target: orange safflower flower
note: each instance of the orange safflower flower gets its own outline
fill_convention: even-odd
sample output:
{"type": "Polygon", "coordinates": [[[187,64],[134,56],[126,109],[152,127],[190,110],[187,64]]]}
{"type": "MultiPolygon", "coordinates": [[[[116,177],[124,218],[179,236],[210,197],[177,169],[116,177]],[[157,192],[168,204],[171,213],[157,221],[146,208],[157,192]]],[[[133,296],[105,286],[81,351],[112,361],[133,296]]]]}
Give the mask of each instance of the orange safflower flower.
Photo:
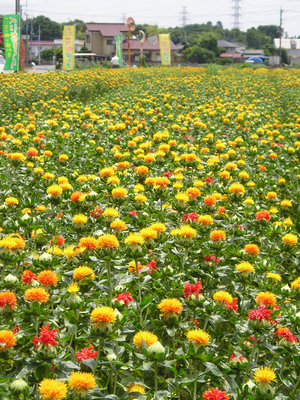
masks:
{"type": "Polygon", "coordinates": [[[89,237],[84,237],[80,239],[79,244],[80,247],[84,247],[86,249],[84,250],[91,251],[97,249],[98,245],[97,239],[93,238],[95,237],[87,236],[89,237]]]}
{"type": "Polygon", "coordinates": [[[157,342],[158,341],[158,337],[150,332],[146,331],[138,331],[140,332],[136,333],[133,339],[133,344],[137,346],[141,349],[142,347],[142,341],[144,341],[148,347],[157,342]]]}
{"type": "Polygon", "coordinates": [[[177,315],[180,315],[182,312],[183,306],[181,302],[177,299],[173,298],[174,299],[168,299],[162,300],[160,304],[157,306],[159,310],[160,310],[163,312],[163,316],[167,318],[177,315]]]}
{"type": "Polygon", "coordinates": [[[0,308],[3,309],[4,309],[4,311],[8,310],[12,310],[16,305],[16,296],[13,292],[7,291],[3,292],[0,292],[0,308]]]}
{"type": "Polygon", "coordinates": [[[80,280],[84,280],[91,279],[91,280],[95,279],[95,275],[93,269],[86,266],[80,266],[76,268],[75,267],[73,274],[73,279],[77,281],[80,280]]]}
{"type": "Polygon", "coordinates": [[[220,230],[215,230],[210,233],[210,239],[212,239],[214,243],[215,242],[220,242],[221,240],[225,240],[226,238],[226,233],[224,231],[220,230]]]}
{"type": "Polygon", "coordinates": [[[256,303],[259,305],[263,304],[265,306],[275,307],[277,301],[276,297],[273,293],[267,292],[261,292],[257,294],[256,299],[256,303]]]}
{"type": "Polygon", "coordinates": [[[15,336],[13,332],[8,330],[0,330],[0,352],[3,351],[11,350],[15,345],[16,344],[16,340],[15,336]]]}
{"type": "Polygon", "coordinates": [[[259,247],[257,245],[253,244],[247,244],[246,246],[245,244],[244,250],[247,254],[254,255],[258,255],[259,253],[259,247]]]}
{"type": "Polygon", "coordinates": [[[26,301],[47,302],[49,299],[49,294],[42,288],[31,288],[26,290],[24,296],[26,301]]]}
{"type": "Polygon", "coordinates": [[[56,285],[58,281],[58,277],[57,276],[53,271],[49,270],[45,270],[40,272],[37,277],[38,282],[44,286],[56,285]]]}
{"type": "Polygon", "coordinates": [[[209,195],[207,196],[205,196],[204,201],[205,205],[209,207],[211,207],[215,205],[217,200],[215,196],[209,195]]]}
{"type": "Polygon", "coordinates": [[[84,395],[88,390],[93,389],[96,387],[96,381],[94,376],[92,373],[82,372],[72,372],[69,378],[68,383],[70,389],[75,393],[84,395]]]}
{"type": "Polygon", "coordinates": [[[70,197],[71,201],[76,202],[82,202],[84,200],[85,196],[82,192],[73,192],[70,197]]]}

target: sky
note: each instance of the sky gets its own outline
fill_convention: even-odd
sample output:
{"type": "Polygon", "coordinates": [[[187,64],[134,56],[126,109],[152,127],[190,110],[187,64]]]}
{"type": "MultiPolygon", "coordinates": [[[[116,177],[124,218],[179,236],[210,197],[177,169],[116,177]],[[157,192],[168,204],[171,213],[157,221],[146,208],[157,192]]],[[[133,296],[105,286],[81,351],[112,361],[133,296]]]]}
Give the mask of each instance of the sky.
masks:
{"type": "MultiPolygon", "coordinates": [[[[300,36],[300,0],[211,0],[207,1],[191,0],[125,0],[111,0],[106,2],[97,0],[19,0],[23,11],[29,18],[40,15],[44,15],[57,22],[66,22],[70,19],[80,19],[86,22],[122,22],[125,17],[132,17],[137,24],[154,24],[164,28],[182,26],[183,6],[186,10],[187,24],[211,22],[215,25],[218,20],[222,22],[224,28],[232,29],[234,25],[233,9],[236,2],[240,8],[239,25],[240,29],[245,31],[249,28],[264,25],[274,24],[279,26],[280,20],[280,8],[283,9],[282,18],[284,31],[289,37],[300,36]]],[[[15,7],[15,0],[0,0],[0,14],[7,14],[14,13],[15,7]]]]}

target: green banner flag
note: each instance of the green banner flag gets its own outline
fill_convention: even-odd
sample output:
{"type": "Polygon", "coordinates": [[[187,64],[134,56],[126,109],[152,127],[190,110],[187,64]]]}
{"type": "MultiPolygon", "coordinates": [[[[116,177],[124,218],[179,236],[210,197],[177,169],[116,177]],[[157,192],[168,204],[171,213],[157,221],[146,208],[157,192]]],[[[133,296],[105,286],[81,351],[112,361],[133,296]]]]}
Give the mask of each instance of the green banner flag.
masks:
{"type": "Polygon", "coordinates": [[[5,60],[6,60],[4,68],[5,71],[19,71],[19,14],[14,14],[10,15],[3,16],[3,33],[5,53],[5,60]]]}
{"type": "Polygon", "coordinates": [[[122,36],[121,34],[117,34],[116,37],[116,52],[118,57],[119,63],[120,68],[122,68],[123,64],[122,59],[122,36]]]}

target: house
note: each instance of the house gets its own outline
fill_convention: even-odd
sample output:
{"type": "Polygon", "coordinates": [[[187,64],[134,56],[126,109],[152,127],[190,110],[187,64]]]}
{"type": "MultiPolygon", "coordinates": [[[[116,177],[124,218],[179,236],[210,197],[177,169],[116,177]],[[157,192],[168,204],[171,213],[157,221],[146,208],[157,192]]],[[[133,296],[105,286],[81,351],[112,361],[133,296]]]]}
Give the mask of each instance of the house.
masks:
{"type": "Polygon", "coordinates": [[[264,50],[262,49],[248,49],[243,52],[244,61],[251,57],[258,57],[264,59],[265,57],[264,50]]]}
{"type": "MultiPolygon", "coordinates": [[[[75,50],[76,52],[80,51],[83,46],[84,48],[84,40],[75,39],[75,50]]],[[[61,39],[54,39],[54,48],[61,48],[62,46],[63,40],[61,39]]]]}
{"type": "Polygon", "coordinates": [[[86,23],[83,28],[85,35],[85,45],[89,52],[95,53],[97,56],[105,58],[111,58],[115,54],[116,50],[115,36],[120,33],[124,35],[128,32],[128,28],[126,24],[120,23],[86,23]]]}
{"type": "MultiPolygon", "coordinates": [[[[241,43],[235,42],[228,42],[224,40],[218,40],[217,45],[217,46],[221,48],[225,48],[226,52],[226,53],[230,54],[243,53],[246,49],[246,45],[241,43]]],[[[223,52],[222,54],[224,54],[223,52]]]]}
{"type": "Polygon", "coordinates": [[[219,57],[222,58],[228,58],[232,59],[234,63],[242,63],[243,61],[243,57],[242,53],[221,53],[219,57]]]}
{"type": "MultiPolygon", "coordinates": [[[[290,57],[291,58],[300,56],[300,39],[281,39],[281,47],[287,50],[287,52],[290,57]]],[[[275,38],[274,41],[274,45],[278,50],[280,47],[280,40],[279,38],[275,38]]]]}
{"type": "MultiPolygon", "coordinates": [[[[146,57],[146,63],[153,66],[161,63],[160,49],[159,40],[154,45],[150,45],[147,40],[143,44],[143,53],[146,57]]],[[[141,43],[135,39],[130,39],[130,56],[131,64],[138,64],[139,58],[141,51],[141,43]]],[[[128,60],[128,39],[125,39],[122,43],[122,47],[123,57],[126,63],[128,60]]],[[[175,60],[175,56],[177,53],[177,48],[174,43],[170,39],[171,65],[175,60]]]]}

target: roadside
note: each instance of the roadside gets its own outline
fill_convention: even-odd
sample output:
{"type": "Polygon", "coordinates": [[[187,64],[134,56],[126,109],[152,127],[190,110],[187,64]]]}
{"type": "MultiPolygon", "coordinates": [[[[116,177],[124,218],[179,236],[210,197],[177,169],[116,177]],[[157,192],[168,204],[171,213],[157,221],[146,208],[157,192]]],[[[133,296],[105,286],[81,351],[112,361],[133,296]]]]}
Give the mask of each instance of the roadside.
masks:
{"type": "Polygon", "coordinates": [[[51,72],[55,71],[55,65],[35,65],[37,66],[25,68],[24,72],[33,73],[42,73],[51,72]]]}

